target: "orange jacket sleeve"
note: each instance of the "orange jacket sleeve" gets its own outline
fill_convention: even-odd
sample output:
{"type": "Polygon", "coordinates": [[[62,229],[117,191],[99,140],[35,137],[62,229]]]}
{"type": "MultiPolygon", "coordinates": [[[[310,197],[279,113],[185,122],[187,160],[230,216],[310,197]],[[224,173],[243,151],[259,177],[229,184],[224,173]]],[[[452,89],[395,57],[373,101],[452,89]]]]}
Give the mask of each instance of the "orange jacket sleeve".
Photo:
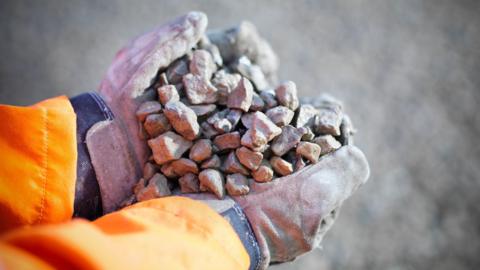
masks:
{"type": "Polygon", "coordinates": [[[13,228],[25,225],[60,222],[68,220],[72,217],[75,187],[77,154],[76,141],[76,116],[67,97],[59,97],[44,101],[29,107],[23,107],[0,105],[0,151],[1,155],[0,174],[0,232],[13,228]]]}
{"type": "Polygon", "coordinates": [[[236,233],[227,221],[203,203],[180,197],[170,197],[143,202],[105,216],[92,222],[81,219],[70,220],[73,212],[76,163],[76,136],[75,115],[67,98],[59,97],[28,107],[0,106],[0,116],[4,124],[0,125],[0,151],[2,158],[0,169],[0,233],[0,269],[197,269],[247,269],[251,261],[236,233]]]}

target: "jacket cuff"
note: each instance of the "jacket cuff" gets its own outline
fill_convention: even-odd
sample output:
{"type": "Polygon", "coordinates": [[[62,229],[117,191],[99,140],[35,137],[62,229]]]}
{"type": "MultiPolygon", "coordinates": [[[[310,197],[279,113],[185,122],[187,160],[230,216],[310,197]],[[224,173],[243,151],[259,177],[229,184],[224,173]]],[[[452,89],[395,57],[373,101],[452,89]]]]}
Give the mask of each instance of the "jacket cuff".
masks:
{"type": "Polygon", "coordinates": [[[74,217],[82,217],[92,220],[100,217],[103,213],[101,195],[95,172],[91,162],[90,156],[86,144],[86,135],[88,130],[96,123],[106,120],[113,120],[114,115],[103,100],[97,93],[92,92],[88,92],[69,98],[77,117],[77,150],[78,154],[77,163],[77,177],[75,189],[74,212],[74,217]]]}
{"type": "Polygon", "coordinates": [[[232,207],[220,213],[225,219],[227,219],[236,232],[248,253],[250,258],[250,265],[249,270],[259,270],[263,269],[265,264],[262,260],[260,249],[254,233],[250,224],[248,220],[240,206],[235,202],[232,207]]]}

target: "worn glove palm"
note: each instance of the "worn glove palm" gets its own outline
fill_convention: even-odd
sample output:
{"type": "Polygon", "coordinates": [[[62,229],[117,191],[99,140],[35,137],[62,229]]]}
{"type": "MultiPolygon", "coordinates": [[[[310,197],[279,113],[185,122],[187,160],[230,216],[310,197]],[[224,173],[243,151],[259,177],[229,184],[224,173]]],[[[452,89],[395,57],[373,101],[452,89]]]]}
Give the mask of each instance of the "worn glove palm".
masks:
{"type": "MultiPolygon", "coordinates": [[[[318,246],[323,236],[333,222],[340,206],[369,176],[369,168],[365,157],[359,149],[353,146],[345,146],[332,153],[322,157],[319,162],[291,175],[277,179],[269,183],[252,183],[249,194],[245,196],[226,197],[222,201],[210,194],[188,194],[184,196],[204,201],[220,213],[231,207],[236,202],[244,211],[260,246],[262,257],[258,268],[265,268],[271,262],[281,262],[288,261],[318,246]]],[[[148,157],[147,144],[140,139],[135,111],[145,98],[144,92],[151,84],[159,69],[165,68],[172,62],[186,53],[199,41],[206,29],[207,19],[203,13],[192,12],[154,31],[139,37],[131,42],[118,53],[114,61],[100,87],[100,92],[115,115],[115,120],[98,123],[88,132],[87,143],[100,187],[105,213],[115,210],[126,197],[131,194],[132,188],[141,175],[141,164],[145,163],[148,157]]]]}

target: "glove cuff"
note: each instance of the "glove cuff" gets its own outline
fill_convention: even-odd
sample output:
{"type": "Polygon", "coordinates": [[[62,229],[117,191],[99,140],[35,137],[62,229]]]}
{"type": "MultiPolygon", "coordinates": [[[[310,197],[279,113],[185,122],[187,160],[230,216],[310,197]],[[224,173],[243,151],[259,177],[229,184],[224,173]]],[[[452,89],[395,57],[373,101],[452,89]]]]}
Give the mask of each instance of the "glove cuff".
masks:
{"type": "Polygon", "coordinates": [[[265,260],[255,236],[251,226],[247,218],[239,205],[228,197],[226,200],[231,200],[233,203],[231,207],[224,211],[220,213],[225,219],[227,219],[236,232],[248,253],[250,258],[250,270],[254,270],[267,269],[269,262],[265,260]]]}
{"type": "Polygon", "coordinates": [[[77,134],[77,151],[78,155],[77,162],[77,175],[75,191],[74,210],[74,217],[81,217],[93,220],[101,216],[103,212],[102,207],[102,202],[99,187],[95,173],[86,144],[86,139],[87,131],[96,123],[107,120],[113,120],[113,114],[99,95],[93,92],[87,92],[70,98],[71,104],[76,114],[77,134]]]}

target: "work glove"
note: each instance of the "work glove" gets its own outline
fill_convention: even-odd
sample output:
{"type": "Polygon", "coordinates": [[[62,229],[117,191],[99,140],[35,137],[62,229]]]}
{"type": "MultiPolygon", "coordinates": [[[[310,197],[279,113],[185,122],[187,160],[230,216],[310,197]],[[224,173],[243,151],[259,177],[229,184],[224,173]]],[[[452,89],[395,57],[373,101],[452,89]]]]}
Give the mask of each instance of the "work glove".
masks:
{"type": "MultiPolygon", "coordinates": [[[[86,176],[90,162],[93,167],[101,198],[101,213],[106,214],[119,208],[123,200],[130,196],[133,188],[142,174],[142,167],[146,162],[149,156],[149,151],[140,131],[139,126],[135,113],[141,103],[150,98],[148,89],[159,70],[165,68],[178,58],[184,55],[194,47],[205,32],[207,24],[207,18],[205,14],[198,12],[191,12],[161,27],[134,39],[118,52],[100,85],[98,93],[89,93],[72,100],[77,116],[84,114],[91,114],[91,109],[85,104],[94,103],[91,107],[95,107],[104,116],[102,121],[97,122],[91,126],[81,122],[77,124],[81,130],[83,124],[89,128],[85,135],[81,134],[79,140],[79,168],[77,180],[75,208],[77,216],[93,218],[97,217],[82,212],[91,212],[92,205],[85,206],[83,202],[91,200],[94,187],[91,178],[86,176]],[[83,145],[86,145],[88,155],[81,155],[83,145]],[[83,156],[88,160],[82,162],[83,156]]],[[[87,119],[92,116],[78,117],[87,119]]]]}
{"type": "MultiPolygon", "coordinates": [[[[337,216],[341,204],[362,184],[369,178],[369,168],[365,157],[359,149],[352,145],[346,145],[320,158],[319,162],[291,175],[276,179],[268,183],[251,182],[249,195],[219,198],[207,193],[181,195],[205,202],[230,222],[239,235],[251,258],[252,264],[250,269],[264,269],[271,263],[290,261],[300,255],[317,247],[337,216]]],[[[153,31],[133,40],[118,53],[101,84],[99,91],[101,97],[106,103],[105,109],[109,119],[96,123],[88,131],[85,139],[99,185],[104,214],[118,209],[122,201],[132,194],[132,190],[142,173],[142,166],[147,161],[149,154],[146,142],[142,137],[135,113],[141,103],[150,99],[149,88],[156,77],[158,71],[167,67],[176,59],[184,55],[194,47],[205,33],[208,18],[202,13],[191,12],[153,31]]]]}

